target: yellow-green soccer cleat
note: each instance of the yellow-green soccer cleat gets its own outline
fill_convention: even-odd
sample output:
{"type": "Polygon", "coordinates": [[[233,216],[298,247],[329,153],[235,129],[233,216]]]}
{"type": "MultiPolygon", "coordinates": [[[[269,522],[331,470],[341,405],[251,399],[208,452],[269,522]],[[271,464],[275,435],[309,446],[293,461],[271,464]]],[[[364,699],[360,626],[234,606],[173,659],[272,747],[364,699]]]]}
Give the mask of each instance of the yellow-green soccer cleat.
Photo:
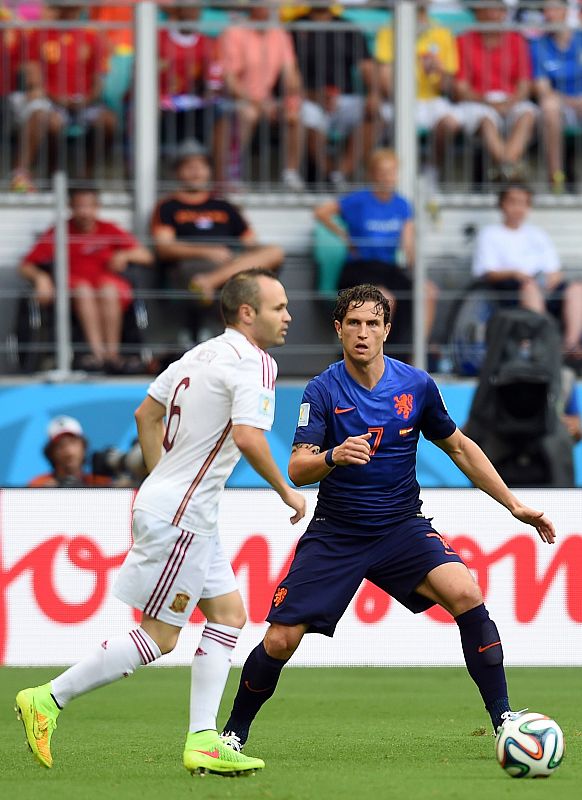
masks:
{"type": "Polygon", "coordinates": [[[195,733],[188,733],[186,741],[183,759],[184,767],[193,774],[204,775],[208,773],[229,777],[245,776],[254,774],[256,770],[264,768],[265,764],[261,759],[249,757],[229,747],[214,729],[195,733]]]}
{"type": "Polygon", "coordinates": [[[39,763],[46,768],[51,768],[53,763],[50,747],[52,734],[57,726],[57,720],[60,710],[53,699],[50,692],[51,688],[50,683],[41,686],[22,690],[17,694],[15,709],[19,718],[22,722],[26,733],[28,746],[39,763]]]}

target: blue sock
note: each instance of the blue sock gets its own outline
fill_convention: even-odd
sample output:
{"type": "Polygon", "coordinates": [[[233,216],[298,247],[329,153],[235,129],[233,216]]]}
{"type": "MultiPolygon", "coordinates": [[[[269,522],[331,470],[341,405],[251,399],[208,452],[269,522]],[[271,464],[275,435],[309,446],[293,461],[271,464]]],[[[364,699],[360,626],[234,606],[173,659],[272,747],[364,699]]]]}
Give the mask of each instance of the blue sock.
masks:
{"type": "Polygon", "coordinates": [[[468,671],[478,688],[491,719],[495,731],[501,723],[501,713],[510,710],[507,687],[503,663],[503,653],[499,633],[495,624],[490,618],[487,609],[482,605],[461,614],[455,618],[460,631],[463,651],[468,671]]]}
{"type": "Polygon", "coordinates": [[[243,667],[238,690],[229,719],[222,729],[226,732],[235,732],[240,739],[242,745],[246,742],[251,724],[262,706],[274,693],[282,670],[288,660],[277,659],[269,656],[261,642],[249,655],[243,667]]]}

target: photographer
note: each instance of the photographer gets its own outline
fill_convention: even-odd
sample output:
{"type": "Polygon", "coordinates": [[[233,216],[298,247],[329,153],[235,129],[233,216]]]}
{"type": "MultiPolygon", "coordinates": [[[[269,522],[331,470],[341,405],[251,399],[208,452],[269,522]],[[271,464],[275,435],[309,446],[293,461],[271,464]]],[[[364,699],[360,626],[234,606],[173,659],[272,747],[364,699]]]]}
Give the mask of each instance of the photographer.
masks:
{"type": "Polygon", "coordinates": [[[87,452],[87,442],[80,424],[77,419],[67,416],[60,416],[51,420],[47,429],[48,439],[43,451],[45,456],[52,466],[52,472],[37,476],[28,483],[28,487],[43,488],[70,487],[104,487],[114,485],[111,476],[93,474],[83,470],[87,452]]]}

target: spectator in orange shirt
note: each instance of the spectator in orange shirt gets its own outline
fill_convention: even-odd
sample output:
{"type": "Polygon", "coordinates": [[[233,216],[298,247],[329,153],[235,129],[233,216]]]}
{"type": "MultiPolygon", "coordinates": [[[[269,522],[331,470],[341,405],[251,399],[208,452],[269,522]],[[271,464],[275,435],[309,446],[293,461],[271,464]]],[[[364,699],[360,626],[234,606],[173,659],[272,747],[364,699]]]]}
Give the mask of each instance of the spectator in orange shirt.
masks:
{"type": "MultiPolygon", "coordinates": [[[[68,224],[69,248],[69,284],[74,293],[73,306],[91,351],[79,361],[79,366],[85,370],[98,371],[105,369],[114,372],[123,372],[124,365],[119,352],[123,314],[133,300],[132,286],[124,275],[129,264],[151,265],[153,261],[152,253],[129,233],[116,225],[99,219],[99,200],[97,192],[89,188],[78,188],[71,191],[71,217],[68,224]]],[[[51,227],[39,240],[21,262],[20,273],[33,285],[38,302],[42,305],[52,304],[55,290],[51,272],[55,249],[55,230],[51,227]]]]}
{"type": "Polygon", "coordinates": [[[87,454],[87,441],[79,421],[69,416],[60,416],[55,418],[49,423],[47,431],[48,439],[43,451],[52,468],[51,472],[40,475],[34,478],[28,483],[28,487],[39,488],[51,488],[111,486],[112,482],[111,477],[96,475],[84,471],[83,467],[87,454]]]}
{"type": "MultiPolygon", "coordinates": [[[[220,46],[225,74],[225,83],[227,91],[236,102],[240,128],[241,150],[245,152],[260,120],[265,119],[272,124],[276,123],[281,115],[284,128],[285,153],[282,180],[289,189],[301,190],[304,184],[299,174],[301,128],[300,121],[301,99],[301,80],[297,65],[292,38],[280,25],[277,17],[272,26],[254,28],[241,26],[227,28],[221,36],[220,46]],[[275,97],[275,89],[279,83],[283,94],[280,100],[275,97]]],[[[249,15],[250,20],[264,25],[275,12],[275,7],[264,6],[252,6],[249,15]]]]}
{"type": "MultiPolygon", "coordinates": [[[[111,138],[116,126],[116,115],[101,103],[102,79],[108,53],[108,42],[94,31],[81,26],[66,30],[55,28],[32,30],[28,43],[27,68],[32,76],[29,90],[38,94],[36,105],[23,109],[22,140],[13,182],[16,188],[34,190],[34,185],[30,173],[41,144],[48,134],[52,139],[69,126],[75,125],[94,132],[103,147],[111,138]],[[39,106],[41,95],[44,101],[39,106]]],[[[55,6],[56,20],[68,22],[79,20],[82,6],[55,6]]]]}

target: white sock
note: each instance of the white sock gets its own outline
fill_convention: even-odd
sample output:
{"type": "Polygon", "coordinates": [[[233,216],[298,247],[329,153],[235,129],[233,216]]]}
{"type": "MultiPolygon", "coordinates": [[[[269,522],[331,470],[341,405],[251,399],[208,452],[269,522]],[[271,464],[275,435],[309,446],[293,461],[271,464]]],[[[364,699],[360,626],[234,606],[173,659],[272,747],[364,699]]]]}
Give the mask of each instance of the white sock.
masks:
{"type": "Polygon", "coordinates": [[[160,649],[150,636],[140,627],[123,636],[104,641],[98,649],[51,681],[51,691],[58,705],[62,708],[73,698],[132,674],[138,666],[150,663],[162,656],[160,649]]]}
{"type": "Polygon", "coordinates": [[[214,623],[207,623],[192,663],[191,680],[189,732],[216,729],[216,718],[230,668],[232,651],[236,644],[241,629],[214,623]]]}

